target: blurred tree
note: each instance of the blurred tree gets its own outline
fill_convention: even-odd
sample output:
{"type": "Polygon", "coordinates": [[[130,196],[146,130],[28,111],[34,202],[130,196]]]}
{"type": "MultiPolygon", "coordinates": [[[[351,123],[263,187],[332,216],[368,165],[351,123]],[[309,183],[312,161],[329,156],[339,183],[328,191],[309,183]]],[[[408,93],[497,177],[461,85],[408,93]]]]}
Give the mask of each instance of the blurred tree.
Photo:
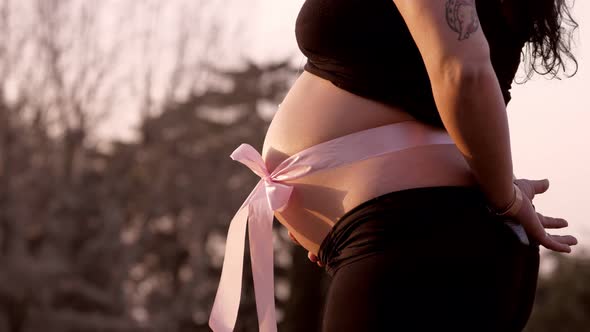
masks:
{"type": "Polygon", "coordinates": [[[526,332],[563,331],[590,331],[590,259],[587,254],[570,256],[549,251],[547,256],[542,258],[551,261],[554,266],[552,271],[548,276],[540,278],[531,318],[525,330],[526,332]]]}
{"type": "MultiPolygon", "coordinates": [[[[135,331],[209,331],[207,321],[218,284],[226,233],[232,216],[259,179],[248,169],[228,157],[242,143],[247,142],[260,150],[271,116],[297,74],[287,61],[258,64],[243,58],[241,69],[228,69],[214,63],[221,25],[224,3],[211,0],[137,1],[32,0],[26,1],[0,0],[0,332],[135,331]],[[100,142],[97,132],[117,107],[120,113],[136,110],[141,115],[136,142],[100,142]],[[204,27],[200,24],[208,14],[214,18],[204,27]]],[[[275,225],[276,292],[280,331],[319,331],[324,297],[329,282],[321,269],[308,261],[305,250],[292,244],[278,221],[275,225]]],[[[582,329],[589,302],[584,287],[586,263],[572,264],[566,259],[540,293],[533,320],[543,316],[547,323],[531,323],[535,331],[558,331],[560,326],[582,329]],[[572,316],[571,325],[559,325],[560,319],[572,316]],[[556,297],[550,294],[572,294],[556,297]]],[[[257,323],[248,246],[246,250],[242,303],[235,331],[257,331],[257,323]]]]}
{"type": "MultiPolygon", "coordinates": [[[[139,39],[145,59],[131,71],[132,80],[138,107],[143,108],[139,142],[113,143],[109,151],[96,146],[95,130],[116,102],[121,100],[119,66],[129,49],[129,35],[122,33],[112,37],[106,47],[99,41],[102,4],[77,1],[34,1],[20,3],[0,0],[2,39],[0,43],[0,120],[0,240],[2,269],[0,275],[0,328],[12,331],[33,331],[154,330],[185,331],[208,330],[206,323],[220,273],[220,248],[232,215],[250,190],[258,179],[249,171],[229,160],[228,155],[243,141],[260,146],[269,119],[260,114],[261,103],[278,103],[295,73],[285,62],[264,66],[246,61],[246,70],[224,71],[211,65],[199,67],[214,81],[225,80],[233,89],[209,89],[200,92],[192,88],[200,83],[186,54],[195,44],[189,33],[189,17],[181,16],[172,69],[163,77],[158,71],[161,61],[154,50],[160,47],[154,34],[158,29],[146,29],[139,39]],[[190,92],[183,97],[178,90],[187,85],[190,92]]],[[[243,308],[238,330],[255,330],[256,320],[250,268],[246,259],[243,308]]],[[[277,273],[278,290],[282,288],[279,305],[287,300],[289,291],[287,276],[289,240],[281,234],[276,257],[282,261],[277,273]]],[[[147,12],[156,23],[164,5],[154,1],[146,1],[147,12]]],[[[137,1],[130,9],[141,10],[137,1]]]]}
{"type": "Polygon", "coordinates": [[[114,87],[108,83],[111,78],[110,66],[118,55],[116,46],[100,48],[95,42],[97,25],[95,18],[100,16],[101,4],[70,1],[0,1],[0,129],[0,263],[2,267],[0,271],[0,325],[11,331],[61,331],[84,327],[88,330],[122,327],[129,331],[136,325],[126,314],[124,299],[120,292],[122,270],[112,270],[110,264],[117,263],[117,253],[121,246],[117,240],[118,228],[122,221],[118,216],[103,216],[103,210],[93,202],[108,203],[108,197],[103,197],[97,174],[88,166],[94,150],[85,148],[86,139],[111,103],[114,87]]]}
{"type": "Polygon", "coordinates": [[[121,20],[127,13],[105,12],[105,2],[34,0],[24,2],[0,0],[0,265],[0,331],[121,331],[152,330],[139,324],[145,319],[145,313],[130,292],[130,274],[134,273],[134,247],[128,248],[130,236],[126,227],[130,215],[136,215],[138,210],[130,212],[128,198],[135,198],[138,181],[132,174],[119,172],[135,169],[124,163],[135,163],[137,146],[124,150],[124,155],[105,154],[96,148],[95,130],[121,96],[124,81],[120,72],[123,55],[129,52],[130,36],[122,33],[113,35],[104,41],[105,16],[109,17],[108,27],[116,29],[129,21],[121,20]]]}
{"type": "MultiPolygon", "coordinates": [[[[259,179],[242,165],[231,161],[228,156],[241,143],[246,142],[260,147],[269,121],[262,118],[259,110],[262,103],[274,104],[286,92],[287,80],[292,78],[295,71],[285,62],[261,66],[251,62],[247,63],[246,69],[230,70],[211,69],[211,73],[233,82],[231,89],[223,90],[211,89],[203,93],[192,93],[186,100],[167,103],[161,114],[144,119],[142,123],[143,138],[140,143],[141,162],[134,165],[142,170],[133,173],[145,174],[145,189],[135,190],[142,202],[138,211],[146,223],[153,222],[167,214],[171,228],[175,235],[168,245],[177,247],[174,251],[187,253],[182,265],[160,265],[144,274],[144,278],[165,270],[171,277],[167,282],[181,287],[158,287],[147,300],[148,306],[162,313],[162,307],[157,302],[173,303],[178,302],[186,317],[197,313],[200,330],[208,330],[207,321],[219,279],[223,251],[223,244],[231,218],[259,179]],[[190,289],[200,289],[196,296],[181,298],[190,289]],[[174,290],[162,295],[164,289],[174,290]],[[195,221],[183,221],[187,216],[195,221]],[[185,276],[191,276],[182,281],[183,271],[185,276]],[[153,197],[147,196],[147,192],[154,193],[153,197]]],[[[242,305],[235,331],[250,331],[257,330],[251,271],[249,263],[249,248],[246,247],[242,305]]],[[[280,225],[276,222],[277,240],[276,252],[278,265],[276,271],[277,287],[289,294],[288,270],[290,259],[285,259],[291,249],[290,240],[280,232],[280,225]]],[[[161,243],[152,245],[146,243],[160,241],[155,238],[145,237],[138,263],[147,257],[157,257],[157,262],[174,261],[171,257],[160,257],[163,253],[161,243]]],[[[277,299],[280,311],[288,295],[277,299]]],[[[149,230],[144,227],[141,232],[145,234],[149,230]]]]}

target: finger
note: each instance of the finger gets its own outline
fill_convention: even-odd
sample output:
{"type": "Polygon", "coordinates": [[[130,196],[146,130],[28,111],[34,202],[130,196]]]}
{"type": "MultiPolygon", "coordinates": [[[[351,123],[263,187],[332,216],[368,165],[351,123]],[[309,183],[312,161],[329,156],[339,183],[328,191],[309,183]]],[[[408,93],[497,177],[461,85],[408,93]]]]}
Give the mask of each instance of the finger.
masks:
{"type": "Polygon", "coordinates": [[[547,179],[539,180],[517,179],[515,182],[521,190],[523,194],[527,197],[532,201],[535,195],[542,193],[548,190],[549,186],[549,180],[547,179]]]}
{"type": "Polygon", "coordinates": [[[556,218],[544,216],[541,214],[537,212],[537,214],[545,229],[546,228],[561,228],[566,227],[568,226],[568,222],[564,219],[560,218],[556,218]]]}
{"type": "Polygon", "coordinates": [[[520,179],[514,182],[519,188],[523,194],[525,196],[532,202],[533,199],[535,195],[535,190],[532,183],[531,184],[531,180],[524,179],[520,179]]]}
{"type": "Polygon", "coordinates": [[[560,243],[565,244],[569,246],[572,246],[578,244],[578,243],[577,239],[573,236],[569,235],[550,235],[554,240],[560,243]]]}
{"type": "Polygon", "coordinates": [[[310,261],[314,262],[318,261],[318,257],[312,253],[310,252],[308,252],[308,257],[310,261]]]}
{"type": "Polygon", "coordinates": [[[533,191],[535,195],[538,194],[543,193],[547,191],[549,187],[549,181],[548,179],[545,179],[541,180],[529,180],[529,181],[533,188],[533,191]]]}
{"type": "Polygon", "coordinates": [[[559,252],[570,253],[571,249],[569,245],[564,243],[559,242],[560,236],[550,235],[552,234],[546,234],[546,235],[543,240],[539,242],[542,245],[548,249],[553,250],[559,252]]]}

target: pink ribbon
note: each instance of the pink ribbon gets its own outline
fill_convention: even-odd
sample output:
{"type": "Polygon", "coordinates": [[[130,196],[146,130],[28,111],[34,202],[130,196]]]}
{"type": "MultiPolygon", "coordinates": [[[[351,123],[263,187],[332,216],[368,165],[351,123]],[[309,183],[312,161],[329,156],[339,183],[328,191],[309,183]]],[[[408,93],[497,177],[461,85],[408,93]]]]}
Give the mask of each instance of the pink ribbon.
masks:
{"type": "Polygon", "coordinates": [[[220,281],[209,320],[209,326],[216,332],[233,331],[236,321],[240,302],[242,279],[246,224],[248,224],[256,305],[260,332],[277,331],[274,295],[273,246],[272,224],[275,211],[281,211],[287,206],[293,187],[285,183],[315,172],[422,145],[439,144],[455,144],[445,130],[435,131],[416,121],[407,121],[369,129],[343,136],[308,148],[286,159],[271,172],[269,172],[260,154],[250,145],[242,144],[231,154],[231,158],[245,165],[261,178],[232,219],[229,227],[220,281]]]}

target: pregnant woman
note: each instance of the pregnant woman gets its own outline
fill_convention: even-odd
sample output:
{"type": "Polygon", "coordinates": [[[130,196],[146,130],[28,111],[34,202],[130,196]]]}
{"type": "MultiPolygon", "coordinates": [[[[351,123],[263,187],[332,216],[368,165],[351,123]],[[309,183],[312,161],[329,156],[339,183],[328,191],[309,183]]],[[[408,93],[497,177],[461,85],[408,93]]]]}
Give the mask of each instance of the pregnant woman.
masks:
{"type": "Polygon", "coordinates": [[[240,297],[245,232],[248,228],[260,331],[276,331],[273,270],[272,221],[276,218],[332,278],[323,314],[323,331],[521,331],[528,320],[534,300],[539,264],[539,246],[568,254],[577,241],[573,236],[550,235],[545,229],[567,227],[567,221],[537,213],[531,200],[548,189],[549,181],[514,178],[506,106],[510,99],[510,88],[526,45],[529,70],[555,75],[568,58],[576,62],[569,49],[569,35],[562,25],[576,27],[563,0],[305,0],[294,27],[298,44],[308,63],[282,102],[268,130],[261,153],[244,143],[230,157],[251,168],[261,179],[230,224],[221,279],[209,323],[214,331],[232,331],[236,320],[240,297]]]}

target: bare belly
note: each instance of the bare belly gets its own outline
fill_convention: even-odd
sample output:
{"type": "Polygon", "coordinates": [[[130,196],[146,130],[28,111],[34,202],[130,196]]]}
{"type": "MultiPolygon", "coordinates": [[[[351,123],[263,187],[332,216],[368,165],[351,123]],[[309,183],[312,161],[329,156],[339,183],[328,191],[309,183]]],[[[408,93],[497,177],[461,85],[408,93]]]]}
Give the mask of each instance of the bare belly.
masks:
{"type": "MultiPolygon", "coordinates": [[[[294,188],[287,207],[283,212],[275,212],[276,219],[290,231],[304,248],[316,255],[322,241],[339,218],[345,213],[361,203],[382,194],[412,188],[438,186],[468,186],[476,184],[469,166],[455,145],[429,145],[409,149],[345,166],[320,172],[289,182],[294,188]]],[[[296,81],[282,102],[270,125],[265,138],[262,155],[270,172],[284,160],[296,153],[317,144],[358,131],[404,121],[417,121],[412,116],[402,110],[355,95],[341,89],[324,79],[304,71],[296,81]]],[[[432,130],[445,130],[424,124],[432,130]]]]}

